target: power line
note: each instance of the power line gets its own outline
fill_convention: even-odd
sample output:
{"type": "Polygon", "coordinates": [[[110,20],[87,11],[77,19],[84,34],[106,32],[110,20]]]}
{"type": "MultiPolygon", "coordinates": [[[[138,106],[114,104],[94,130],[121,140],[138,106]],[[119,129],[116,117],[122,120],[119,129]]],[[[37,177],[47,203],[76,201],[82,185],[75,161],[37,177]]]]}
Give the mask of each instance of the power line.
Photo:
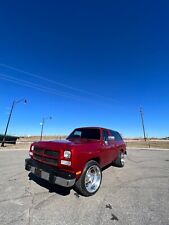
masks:
{"type": "Polygon", "coordinates": [[[9,76],[5,74],[0,73],[0,79],[4,80],[17,84],[21,86],[23,86],[35,89],[36,90],[38,90],[46,93],[53,94],[59,96],[70,98],[72,98],[77,100],[81,100],[83,99],[78,96],[74,95],[65,93],[66,92],[58,92],[54,89],[52,88],[48,88],[42,85],[38,85],[32,82],[29,82],[21,79],[17,79],[11,76],[9,76]]]}
{"type": "Polygon", "coordinates": [[[92,92],[87,91],[83,89],[81,89],[75,88],[69,85],[65,84],[62,83],[51,79],[45,78],[39,75],[29,72],[23,70],[6,64],[0,63],[0,66],[3,67],[13,70],[20,73],[23,73],[29,76],[34,77],[41,80],[54,84],[55,84],[62,87],[78,92],[79,92],[93,96],[106,99],[107,100],[115,102],[117,101],[113,99],[112,98],[103,96],[92,92]]]}
{"type": "MultiPolygon", "coordinates": [[[[55,95],[64,97],[80,101],[84,101],[92,103],[96,103],[93,100],[85,98],[86,97],[79,96],[72,94],[64,92],[56,91],[57,90],[53,88],[49,88],[45,86],[36,84],[37,83],[33,82],[35,83],[27,81],[22,79],[18,79],[13,77],[12,76],[1,73],[0,74],[0,78],[1,80],[5,80],[19,85],[22,86],[28,87],[33,89],[41,91],[49,94],[53,94],[55,95]]],[[[105,101],[104,104],[106,104],[105,101]]]]}

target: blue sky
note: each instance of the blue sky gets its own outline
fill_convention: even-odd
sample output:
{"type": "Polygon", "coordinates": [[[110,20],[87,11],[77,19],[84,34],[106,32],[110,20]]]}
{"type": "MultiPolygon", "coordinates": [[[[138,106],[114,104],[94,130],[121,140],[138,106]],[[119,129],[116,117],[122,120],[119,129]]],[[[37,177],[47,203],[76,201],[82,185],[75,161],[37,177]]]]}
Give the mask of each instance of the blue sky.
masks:
{"type": "Polygon", "coordinates": [[[1,31],[0,40],[0,133],[4,132],[11,104],[14,99],[27,98],[28,104],[17,104],[14,110],[9,128],[9,133],[19,135],[40,133],[40,123],[43,117],[52,116],[52,120],[46,120],[44,134],[67,134],[76,127],[85,126],[102,126],[118,130],[125,136],[142,136],[142,131],[139,110],[140,105],[144,108],[145,125],[148,136],[169,136],[169,74],[169,1],[163,1],[90,1],[46,1],[42,0],[30,1],[6,1],[0,3],[0,27],[1,31]]]}

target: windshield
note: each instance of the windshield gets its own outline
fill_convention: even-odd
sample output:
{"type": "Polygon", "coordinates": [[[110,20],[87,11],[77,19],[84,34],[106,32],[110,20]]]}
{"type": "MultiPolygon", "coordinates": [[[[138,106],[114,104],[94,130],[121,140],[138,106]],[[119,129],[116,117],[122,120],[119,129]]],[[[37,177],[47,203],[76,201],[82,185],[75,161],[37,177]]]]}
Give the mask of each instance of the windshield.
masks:
{"type": "Polygon", "coordinates": [[[69,139],[78,138],[93,139],[100,140],[100,130],[96,128],[82,128],[80,129],[76,129],[66,138],[69,139]]]}

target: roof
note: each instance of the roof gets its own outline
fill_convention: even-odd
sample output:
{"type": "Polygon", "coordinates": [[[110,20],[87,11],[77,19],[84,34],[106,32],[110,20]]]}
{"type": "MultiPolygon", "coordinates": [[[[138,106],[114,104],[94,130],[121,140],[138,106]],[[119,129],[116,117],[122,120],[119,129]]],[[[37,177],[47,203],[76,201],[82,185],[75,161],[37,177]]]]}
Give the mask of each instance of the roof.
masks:
{"type": "Polygon", "coordinates": [[[96,126],[92,127],[79,127],[74,129],[86,129],[84,128],[93,129],[101,129],[112,130],[112,129],[100,127],[94,127],[96,126]]]}

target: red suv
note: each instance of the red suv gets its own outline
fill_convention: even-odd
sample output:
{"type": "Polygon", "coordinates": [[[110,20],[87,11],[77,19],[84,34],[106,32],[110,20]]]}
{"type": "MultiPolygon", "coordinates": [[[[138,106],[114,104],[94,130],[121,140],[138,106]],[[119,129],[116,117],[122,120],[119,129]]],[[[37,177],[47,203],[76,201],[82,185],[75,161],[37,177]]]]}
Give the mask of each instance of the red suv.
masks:
{"type": "Polygon", "coordinates": [[[96,193],[101,185],[102,177],[102,168],[110,164],[113,164],[119,167],[123,167],[125,162],[124,160],[126,152],[126,146],[120,134],[116,131],[104,128],[98,127],[85,127],[81,128],[77,128],[68,136],[66,140],[46,141],[41,141],[33,143],[30,148],[30,158],[25,160],[25,169],[32,172],[33,174],[54,184],[57,184],[66,187],[70,187],[74,186],[77,191],[81,194],[85,196],[90,196],[96,193]]]}

